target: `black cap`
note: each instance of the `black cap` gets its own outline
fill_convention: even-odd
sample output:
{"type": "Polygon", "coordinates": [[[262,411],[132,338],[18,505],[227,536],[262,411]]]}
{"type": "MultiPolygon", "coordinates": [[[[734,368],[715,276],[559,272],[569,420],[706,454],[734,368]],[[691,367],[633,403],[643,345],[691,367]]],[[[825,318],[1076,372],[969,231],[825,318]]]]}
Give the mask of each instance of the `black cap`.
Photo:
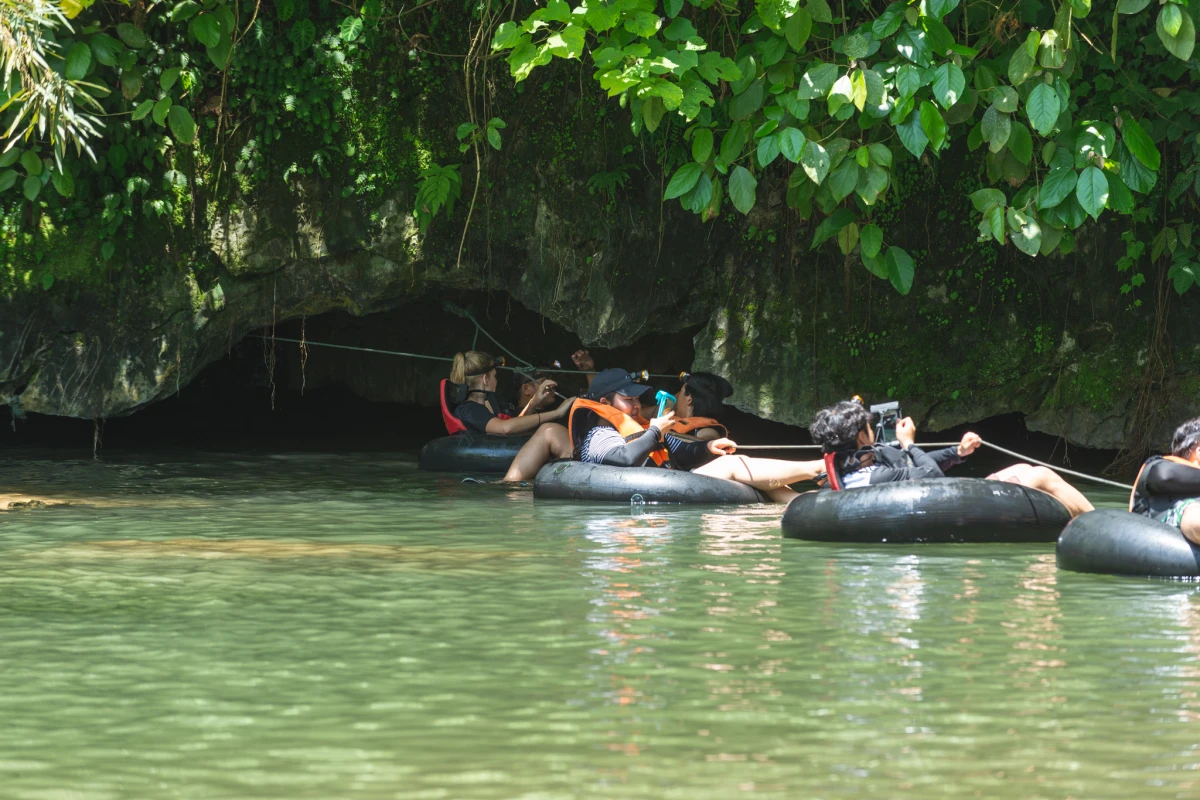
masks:
{"type": "Polygon", "coordinates": [[[602,371],[595,376],[588,390],[588,395],[593,398],[599,398],[615,392],[627,397],[638,397],[649,391],[653,391],[652,387],[637,383],[628,372],[619,368],[611,368],[602,371]]]}

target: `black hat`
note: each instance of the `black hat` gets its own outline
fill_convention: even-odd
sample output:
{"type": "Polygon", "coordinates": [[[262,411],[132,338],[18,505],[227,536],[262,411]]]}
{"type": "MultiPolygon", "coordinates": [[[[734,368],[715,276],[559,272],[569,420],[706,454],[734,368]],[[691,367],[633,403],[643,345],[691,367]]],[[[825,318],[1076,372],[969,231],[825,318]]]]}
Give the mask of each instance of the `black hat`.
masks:
{"type": "Polygon", "coordinates": [[[588,395],[593,398],[599,398],[614,393],[618,393],[627,397],[638,397],[649,391],[653,391],[652,387],[637,383],[634,375],[620,368],[611,368],[602,371],[595,376],[589,388],[588,395]]]}

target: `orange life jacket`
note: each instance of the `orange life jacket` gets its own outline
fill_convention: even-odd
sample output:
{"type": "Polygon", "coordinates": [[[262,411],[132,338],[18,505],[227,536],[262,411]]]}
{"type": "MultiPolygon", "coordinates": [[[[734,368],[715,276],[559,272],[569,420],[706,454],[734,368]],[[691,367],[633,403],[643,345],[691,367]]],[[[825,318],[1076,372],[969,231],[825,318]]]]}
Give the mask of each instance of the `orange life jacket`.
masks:
{"type": "Polygon", "coordinates": [[[703,417],[691,417],[678,419],[668,434],[684,438],[693,431],[709,428],[717,430],[721,438],[728,437],[728,430],[715,419],[703,417]]]}
{"type": "MultiPolygon", "coordinates": [[[[1153,503],[1146,494],[1142,481],[1143,476],[1147,467],[1157,459],[1151,456],[1142,466],[1133,485],[1129,501],[1129,511],[1134,512],[1138,500],[1142,500],[1142,505],[1156,516],[1162,511],[1158,506],[1164,503],[1168,506],[1173,504],[1177,498],[1161,498],[1162,503],[1153,503]]],[[[1200,469],[1197,465],[1184,458],[1172,455],[1156,457],[1196,469],[1200,469]]]]}
{"type": "MultiPolygon", "coordinates": [[[[649,423],[642,419],[632,417],[607,404],[580,398],[573,403],[568,420],[568,430],[577,455],[588,433],[597,425],[595,421],[587,419],[585,412],[589,412],[616,429],[627,442],[639,437],[648,429],[649,423]]],[[[659,466],[666,466],[669,462],[669,453],[661,444],[650,452],[649,458],[659,466]]]]}

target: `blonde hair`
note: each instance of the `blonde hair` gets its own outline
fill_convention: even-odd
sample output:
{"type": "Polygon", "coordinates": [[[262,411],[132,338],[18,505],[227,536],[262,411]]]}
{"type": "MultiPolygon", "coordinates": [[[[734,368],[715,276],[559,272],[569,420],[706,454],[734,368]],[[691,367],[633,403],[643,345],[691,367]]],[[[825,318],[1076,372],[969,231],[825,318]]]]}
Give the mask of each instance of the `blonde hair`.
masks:
{"type": "Polygon", "coordinates": [[[465,353],[461,352],[455,354],[449,378],[451,382],[459,384],[478,384],[489,371],[488,366],[495,364],[492,356],[485,352],[472,350],[465,353]]]}

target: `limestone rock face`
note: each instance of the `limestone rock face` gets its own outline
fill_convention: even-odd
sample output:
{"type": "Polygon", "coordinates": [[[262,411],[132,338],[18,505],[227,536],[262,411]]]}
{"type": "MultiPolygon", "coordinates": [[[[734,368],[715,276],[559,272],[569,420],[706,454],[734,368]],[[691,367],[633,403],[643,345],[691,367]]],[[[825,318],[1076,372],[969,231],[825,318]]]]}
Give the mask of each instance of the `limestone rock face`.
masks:
{"type": "MultiPolygon", "coordinates": [[[[1194,324],[1200,292],[1170,300],[1167,353],[1150,354],[1156,274],[1150,266],[1140,295],[1121,295],[1111,231],[1085,230],[1071,256],[1029,259],[1010,247],[978,243],[962,183],[973,179],[974,162],[945,157],[940,164],[898,167],[890,194],[873,212],[888,245],[903,245],[917,260],[916,280],[906,297],[864,269],[856,252],[845,258],[832,240],[814,251],[810,246],[817,219],[803,220],[784,204],[785,179],[768,172],[760,183],[759,203],[747,218],[729,209],[708,224],[659,197],[667,175],[645,143],[627,134],[606,140],[583,117],[555,118],[555,135],[574,144],[570,157],[546,149],[547,120],[513,113],[508,120],[504,152],[488,154],[482,191],[464,241],[467,201],[420,233],[412,212],[415,184],[400,184],[370,201],[349,197],[331,180],[306,179],[266,188],[214,214],[181,263],[149,280],[133,280],[123,267],[109,284],[22,292],[0,299],[0,395],[30,412],[88,418],[129,414],[177,391],[244,337],[287,321],[337,311],[363,316],[412,304],[438,305],[448,292],[481,291],[528,308],[577,335],[584,344],[654,353],[662,334],[697,329],[693,369],[717,370],[735,383],[737,407],[774,420],[805,426],[819,407],[856,393],[875,401],[897,398],[928,432],[1009,412],[1024,412],[1029,426],[1084,446],[1120,447],[1128,434],[1147,364],[1166,355],[1157,437],[1181,418],[1200,413],[1200,328],[1194,324]],[[621,169],[628,178],[610,193],[588,186],[588,169],[621,169]]],[[[462,322],[448,315],[444,324],[403,343],[413,351],[450,355],[446,333],[462,322]]],[[[586,108],[570,80],[550,108],[586,108]]],[[[353,380],[375,399],[389,398],[388,382],[353,380]]],[[[470,196],[474,177],[472,164],[463,166],[464,199],[470,196]]],[[[396,387],[397,401],[418,396],[396,387]]]]}

